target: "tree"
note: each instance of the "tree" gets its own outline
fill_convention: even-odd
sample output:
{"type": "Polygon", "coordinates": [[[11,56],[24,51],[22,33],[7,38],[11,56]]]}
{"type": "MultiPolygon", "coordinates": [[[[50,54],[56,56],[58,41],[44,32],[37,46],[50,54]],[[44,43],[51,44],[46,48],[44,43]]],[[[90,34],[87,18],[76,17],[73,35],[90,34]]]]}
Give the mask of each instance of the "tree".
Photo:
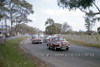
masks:
{"type": "Polygon", "coordinates": [[[71,29],[71,27],[66,23],[68,22],[64,22],[62,26],[62,31],[61,29],[62,33],[64,33],[71,29]]]}
{"type": "Polygon", "coordinates": [[[7,0],[6,7],[8,8],[9,12],[8,13],[11,24],[11,34],[12,34],[14,23],[19,24],[23,22],[26,23],[27,21],[27,23],[32,20],[28,19],[28,15],[32,13],[33,13],[32,7],[33,6],[24,0],[7,0]]]}
{"type": "Polygon", "coordinates": [[[57,34],[60,34],[62,29],[62,24],[58,23],[55,23],[56,29],[57,30],[57,34]]]}
{"type": "Polygon", "coordinates": [[[49,17],[45,23],[46,27],[45,33],[50,35],[58,33],[57,32],[57,30],[53,19],[50,18],[49,17]]]}
{"type": "Polygon", "coordinates": [[[99,28],[98,26],[97,31],[100,35],[100,27],[99,28]]]}
{"type": "Polygon", "coordinates": [[[54,34],[58,34],[65,33],[69,31],[70,33],[71,29],[71,26],[67,24],[67,22],[62,23],[64,24],[56,23],[55,23],[53,19],[50,18],[49,17],[45,23],[46,27],[45,33],[50,35],[54,34]]]}
{"type": "Polygon", "coordinates": [[[8,8],[5,7],[6,1],[8,0],[0,0],[0,21],[2,17],[3,18],[6,13],[4,13],[8,11],[8,8]]]}
{"type": "Polygon", "coordinates": [[[54,24],[54,20],[50,18],[49,17],[45,23],[45,25],[53,25],[54,24]]]}
{"type": "Polygon", "coordinates": [[[92,21],[99,21],[100,19],[100,17],[96,15],[100,15],[100,8],[96,5],[95,0],[58,0],[58,6],[65,8],[68,8],[70,10],[74,10],[72,9],[76,10],[78,8],[79,9],[90,17],[90,16],[94,18],[93,19],[92,21]],[[97,10],[97,11],[89,8],[94,6],[97,10]],[[87,11],[87,9],[88,9],[88,10],[87,11]]]}
{"type": "Polygon", "coordinates": [[[32,21],[29,19],[28,20],[28,15],[33,13],[32,7],[34,7],[32,5],[25,0],[0,0],[0,20],[3,19],[1,20],[6,20],[4,21],[3,21],[3,25],[4,23],[5,22],[6,29],[7,27],[7,21],[6,23],[7,19],[9,19],[11,26],[10,24],[11,28],[11,35],[14,33],[12,33],[14,25],[16,25],[16,29],[19,25],[19,24],[23,23],[27,23],[32,21]]]}
{"type": "Polygon", "coordinates": [[[94,6],[93,5],[95,1],[96,0],[87,0],[89,1],[85,0],[58,0],[58,6],[65,8],[68,8],[70,10],[79,8],[84,9],[89,8],[90,6],[94,6]]]}
{"type": "Polygon", "coordinates": [[[35,34],[39,32],[40,30],[29,26],[23,23],[22,24],[18,24],[18,27],[16,29],[16,25],[13,29],[15,30],[13,32],[15,33],[17,31],[16,35],[17,33],[24,34],[35,34]]]}
{"type": "Polygon", "coordinates": [[[87,30],[88,35],[91,35],[91,33],[93,26],[95,22],[93,21],[93,17],[90,16],[86,14],[85,19],[85,26],[87,30]]]}

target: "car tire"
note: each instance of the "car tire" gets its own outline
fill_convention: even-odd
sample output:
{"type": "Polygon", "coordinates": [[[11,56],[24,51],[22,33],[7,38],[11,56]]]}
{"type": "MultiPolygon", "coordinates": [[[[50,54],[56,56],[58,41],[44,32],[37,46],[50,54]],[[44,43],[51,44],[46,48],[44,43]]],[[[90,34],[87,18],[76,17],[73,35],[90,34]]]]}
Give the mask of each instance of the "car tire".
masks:
{"type": "Polygon", "coordinates": [[[48,47],[49,50],[50,48],[50,46],[46,46],[48,47]]]}
{"type": "Polygon", "coordinates": [[[54,49],[56,52],[57,49],[54,45],[54,49]]]}
{"type": "Polygon", "coordinates": [[[42,44],[42,42],[38,43],[41,44],[42,44]]]}
{"type": "Polygon", "coordinates": [[[66,49],[68,52],[69,48],[69,47],[67,47],[66,49]]]}

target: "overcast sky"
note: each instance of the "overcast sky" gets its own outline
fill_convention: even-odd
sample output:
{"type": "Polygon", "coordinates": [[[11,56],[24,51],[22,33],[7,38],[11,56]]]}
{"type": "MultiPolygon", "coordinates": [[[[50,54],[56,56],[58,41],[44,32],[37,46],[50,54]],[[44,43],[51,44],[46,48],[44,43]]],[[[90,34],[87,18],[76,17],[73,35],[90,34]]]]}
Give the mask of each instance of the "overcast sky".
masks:
{"type": "MultiPolygon", "coordinates": [[[[57,4],[57,0],[26,0],[33,5],[34,14],[32,16],[32,14],[28,17],[34,21],[27,24],[33,27],[39,28],[39,29],[44,31],[45,29],[45,20],[46,22],[47,18],[51,18],[56,22],[54,23],[59,23],[64,24],[62,23],[67,22],[71,27],[72,25],[72,29],[75,31],[83,30],[86,31],[86,29],[84,25],[85,24],[84,19],[84,13],[82,12],[78,9],[75,11],[76,10],[69,11],[68,9],[64,9],[58,6],[57,4]]],[[[99,26],[100,28],[100,22],[97,22],[95,26],[94,25],[93,29],[95,32],[99,26]]],[[[95,0],[97,1],[97,5],[100,6],[99,3],[100,5],[100,0],[95,0]]]]}

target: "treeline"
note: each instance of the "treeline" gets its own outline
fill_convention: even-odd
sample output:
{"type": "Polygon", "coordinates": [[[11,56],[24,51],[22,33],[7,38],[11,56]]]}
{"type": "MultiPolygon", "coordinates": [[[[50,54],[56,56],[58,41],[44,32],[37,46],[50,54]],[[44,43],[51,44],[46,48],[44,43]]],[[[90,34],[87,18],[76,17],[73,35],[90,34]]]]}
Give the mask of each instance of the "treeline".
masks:
{"type": "Polygon", "coordinates": [[[62,23],[64,24],[56,23],[55,23],[53,19],[49,18],[48,18],[45,23],[46,29],[45,30],[45,34],[50,34],[48,35],[57,34],[63,34],[69,32],[67,31],[72,31],[72,30],[71,26],[67,24],[67,22],[62,23]]]}
{"type": "Polygon", "coordinates": [[[3,23],[5,27],[6,25],[6,31],[7,29],[7,25],[8,27],[7,22],[9,22],[11,28],[10,33],[13,34],[14,26],[17,26],[15,27],[19,26],[19,24],[23,23],[27,23],[32,21],[29,19],[28,20],[28,15],[33,14],[34,13],[33,8],[33,6],[25,0],[0,0],[0,21],[2,22],[0,22],[2,25],[3,23]]]}
{"type": "Polygon", "coordinates": [[[38,32],[38,34],[42,32],[42,31],[37,28],[35,28],[31,27],[24,23],[20,24],[19,24],[13,28],[13,32],[18,32],[14,34],[37,34],[38,32]]]}
{"type": "Polygon", "coordinates": [[[97,35],[99,33],[100,35],[100,26],[98,29],[97,27],[97,32],[95,31],[90,30],[90,27],[88,31],[88,26],[86,26],[87,30],[87,31],[80,30],[78,31],[73,31],[71,26],[66,22],[62,23],[64,24],[59,23],[55,23],[55,21],[51,18],[47,18],[46,22],[45,23],[46,29],[45,27],[45,32],[44,33],[49,35],[58,34],[77,34],[75,35],[79,34],[77,35],[82,34],[95,35],[97,35]]]}

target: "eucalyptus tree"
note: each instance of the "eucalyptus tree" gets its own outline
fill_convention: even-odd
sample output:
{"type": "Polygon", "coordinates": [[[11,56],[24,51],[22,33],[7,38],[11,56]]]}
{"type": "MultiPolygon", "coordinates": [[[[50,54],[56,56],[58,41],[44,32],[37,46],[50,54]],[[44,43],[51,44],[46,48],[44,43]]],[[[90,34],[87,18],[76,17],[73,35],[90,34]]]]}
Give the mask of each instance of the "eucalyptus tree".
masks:
{"type": "Polygon", "coordinates": [[[58,6],[65,8],[68,8],[70,10],[74,10],[72,9],[76,10],[77,8],[86,13],[87,14],[88,14],[90,13],[84,10],[88,9],[91,10],[89,8],[94,6],[95,8],[96,6],[97,11],[92,13],[94,14],[92,15],[96,15],[100,14],[100,8],[96,5],[95,0],[58,0],[58,6]]]}
{"type": "Polygon", "coordinates": [[[16,9],[18,10],[14,15],[15,19],[14,17],[14,20],[16,23],[17,28],[16,26],[17,29],[18,25],[18,24],[25,23],[32,22],[32,20],[28,19],[28,15],[31,14],[33,14],[32,5],[27,2],[24,0],[20,1],[18,1],[19,5],[17,5],[16,9]]]}
{"type": "Polygon", "coordinates": [[[99,28],[98,26],[97,31],[100,35],[100,27],[99,28]]]}
{"type": "Polygon", "coordinates": [[[60,34],[62,29],[62,24],[58,23],[55,23],[56,28],[57,32],[55,33],[60,34]]]}
{"type": "Polygon", "coordinates": [[[7,7],[6,8],[7,0],[0,0],[0,20],[2,23],[2,27],[3,29],[5,25],[5,29],[7,30],[7,19],[9,18],[7,14],[9,11],[7,7]]]}
{"type": "Polygon", "coordinates": [[[4,8],[3,9],[4,3],[3,4],[4,0],[0,0],[0,21],[3,16],[2,15],[2,11],[4,8]]]}
{"type": "MultiPolygon", "coordinates": [[[[19,27],[16,28],[16,26],[14,27],[14,29],[16,28],[17,31],[18,31],[18,33],[20,33],[20,34],[36,34],[36,33],[39,33],[37,31],[39,31],[38,29],[34,28],[27,25],[25,23],[18,24],[19,27]]],[[[14,31],[15,31],[15,30],[14,31]]]]}
{"type": "Polygon", "coordinates": [[[4,13],[8,11],[8,8],[5,7],[7,0],[0,0],[0,20],[3,18],[6,13],[4,13]]]}
{"type": "Polygon", "coordinates": [[[71,29],[71,26],[67,24],[69,23],[65,22],[62,24],[62,27],[61,32],[64,33],[71,29]]]}
{"type": "Polygon", "coordinates": [[[50,18],[49,17],[45,23],[46,27],[45,33],[50,35],[58,33],[57,32],[57,30],[53,19],[50,18]]]}
{"type": "Polygon", "coordinates": [[[45,23],[45,25],[53,25],[54,24],[54,20],[50,18],[49,17],[45,23]]]}
{"type": "Polygon", "coordinates": [[[97,15],[100,15],[100,10],[99,6],[95,3],[97,1],[95,0],[58,0],[58,6],[69,9],[70,10],[74,10],[79,9],[90,17],[90,18],[93,17],[92,21],[94,21],[95,22],[100,20],[100,16],[97,15]],[[97,10],[92,9],[91,7],[95,7],[97,10]]]}
{"type": "Polygon", "coordinates": [[[7,0],[7,6],[9,10],[9,16],[11,24],[11,35],[12,33],[14,23],[18,24],[22,22],[26,22],[29,23],[27,22],[32,21],[28,19],[28,15],[32,13],[33,13],[32,7],[33,6],[26,1],[24,0],[7,0]]]}
{"type": "Polygon", "coordinates": [[[86,15],[85,18],[85,26],[87,30],[88,35],[91,35],[91,32],[94,25],[94,23],[92,19],[94,19],[90,16],[86,15]]]}

